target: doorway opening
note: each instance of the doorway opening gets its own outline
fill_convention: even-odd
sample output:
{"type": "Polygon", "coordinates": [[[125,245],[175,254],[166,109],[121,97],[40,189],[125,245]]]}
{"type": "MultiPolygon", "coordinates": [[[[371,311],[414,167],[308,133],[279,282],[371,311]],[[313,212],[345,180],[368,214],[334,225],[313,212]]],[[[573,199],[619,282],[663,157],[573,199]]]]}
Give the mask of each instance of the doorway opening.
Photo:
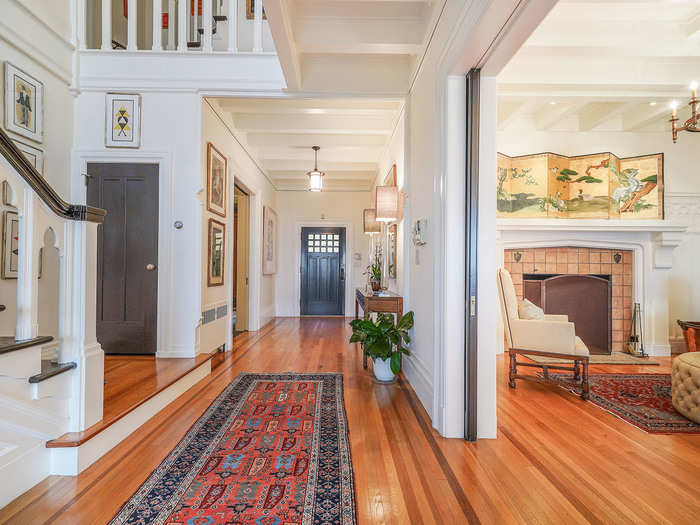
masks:
{"type": "Polygon", "coordinates": [[[104,223],[98,227],[98,246],[96,331],[98,340],[106,354],[118,354],[155,355],[157,348],[158,251],[159,188],[159,166],[155,164],[129,163],[88,163],[87,204],[107,210],[104,223]]]}
{"type": "Polygon", "coordinates": [[[301,250],[300,315],[333,316],[343,316],[345,312],[345,247],[346,231],[344,227],[301,227],[301,250]]]}
{"type": "Polygon", "coordinates": [[[233,254],[232,313],[232,334],[233,338],[249,329],[249,256],[250,234],[250,195],[238,185],[234,184],[233,229],[234,233],[233,254]]]}

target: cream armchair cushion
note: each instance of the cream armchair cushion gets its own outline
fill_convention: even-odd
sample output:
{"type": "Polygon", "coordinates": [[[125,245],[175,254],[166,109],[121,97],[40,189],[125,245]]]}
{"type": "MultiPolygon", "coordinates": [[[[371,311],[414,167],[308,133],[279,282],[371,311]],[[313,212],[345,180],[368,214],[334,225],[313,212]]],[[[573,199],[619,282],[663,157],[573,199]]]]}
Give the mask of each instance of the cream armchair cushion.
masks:
{"type": "Polygon", "coordinates": [[[520,319],[518,315],[518,304],[516,292],[509,272],[501,267],[498,273],[498,288],[506,334],[510,348],[573,355],[589,355],[589,351],[581,339],[576,336],[574,324],[569,322],[566,315],[557,315],[547,314],[543,320],[532,320],[520,319]]]}

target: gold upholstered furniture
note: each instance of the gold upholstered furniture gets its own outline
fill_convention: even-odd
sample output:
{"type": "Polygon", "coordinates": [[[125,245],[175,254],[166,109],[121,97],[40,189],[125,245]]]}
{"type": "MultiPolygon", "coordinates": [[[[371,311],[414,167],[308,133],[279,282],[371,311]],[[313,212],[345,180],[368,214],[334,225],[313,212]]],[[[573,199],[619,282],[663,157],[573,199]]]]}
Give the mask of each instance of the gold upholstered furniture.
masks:
{"type": "Polygon", "coordinates": [[[673,405],[678,412],[687,418],[697,423],[700,423],[700,352],[688,352],[677,356],[673,361],[672,372],[672,401],[673,405]]]}
{"type": "Polygon", "coordinates": [[[583,341],[575,335],[575,328],[566,315],[544,315],[543,319],[521,319],[518,312],[518,301],[514,286],[509,272],[501,267],[498,272],[498,289],[510,360],[509,373],[509,386],[515,389],[515,379],[522,379],[544,383],[552,383],[574,388],[584,400],[588,399],[589,393],[588,366],[589,362],[589,351],[583,341]],[[564,359],[573,361],[572,366],[544,364],[517,361],[517,355],[536,355],[564,359]],[[574,372],[572,379],[555,379],[549,376],[549,370],[562,370],[574,372]],[[540,368],[543,375],[518,375],[517,370],[518,366],[540,368]]]}

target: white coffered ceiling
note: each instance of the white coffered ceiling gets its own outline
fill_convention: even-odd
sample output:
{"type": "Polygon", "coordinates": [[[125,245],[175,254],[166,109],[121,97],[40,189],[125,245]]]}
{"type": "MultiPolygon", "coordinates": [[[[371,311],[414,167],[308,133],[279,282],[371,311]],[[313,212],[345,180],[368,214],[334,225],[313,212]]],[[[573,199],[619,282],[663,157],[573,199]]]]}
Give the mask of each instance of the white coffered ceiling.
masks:
{"type": "Polygon", "coordinates": [[[308,190],[308,178],[305,173],[314,167],[313,145],[320,146],[318,168],[325,172],[324,191],[366,191],[370,189],[377,174],[378,164],[396,124],[402,105],[401,100],[351,99],[262,99],[214,98],[217,107],[231,119],[237,135],[278,190],[308,190]]]}
{"type": "Polygon", "coordinates": [[[688,85],[693,80],[700,80],[700,0],[560,0],[540,25],[499,75],[499,126],[502,130],[524,115],[533,117],[538,130],[565,128],[583,130],[608,129],[629,131],[662,130],[668,125],[670,100],[678,100],[682,107],[679,117],[685,117],[689,96],[688,85]]]}
{"type": "Polygon", "coordinates": [[[404,94],[407,90],[411,76],[428,40],[443,1],[423,0],[265,0],[265,9],[280,61],[290,91],[385,94],[390,95],[404,94]]]}

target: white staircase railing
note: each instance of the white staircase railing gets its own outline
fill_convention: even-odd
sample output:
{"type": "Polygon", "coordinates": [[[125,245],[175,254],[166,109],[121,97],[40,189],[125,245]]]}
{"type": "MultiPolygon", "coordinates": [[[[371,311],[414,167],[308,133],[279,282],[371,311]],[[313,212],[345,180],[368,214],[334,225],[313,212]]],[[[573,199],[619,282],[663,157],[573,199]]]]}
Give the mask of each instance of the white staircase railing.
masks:
{"type": "Polygon", "coordinates": [[[204,54],[219,52],[234,53],[274,53],[274,48],[265,17],[262,0],[153,0],[150,14],[148,4],[132,0],[78,0],[77,30],[80,49],[97,49],[104,52],[119,51],[153,51],[196,52],[204,54]],[[97,28],[101,37],[97,38],[97,28]]]}

